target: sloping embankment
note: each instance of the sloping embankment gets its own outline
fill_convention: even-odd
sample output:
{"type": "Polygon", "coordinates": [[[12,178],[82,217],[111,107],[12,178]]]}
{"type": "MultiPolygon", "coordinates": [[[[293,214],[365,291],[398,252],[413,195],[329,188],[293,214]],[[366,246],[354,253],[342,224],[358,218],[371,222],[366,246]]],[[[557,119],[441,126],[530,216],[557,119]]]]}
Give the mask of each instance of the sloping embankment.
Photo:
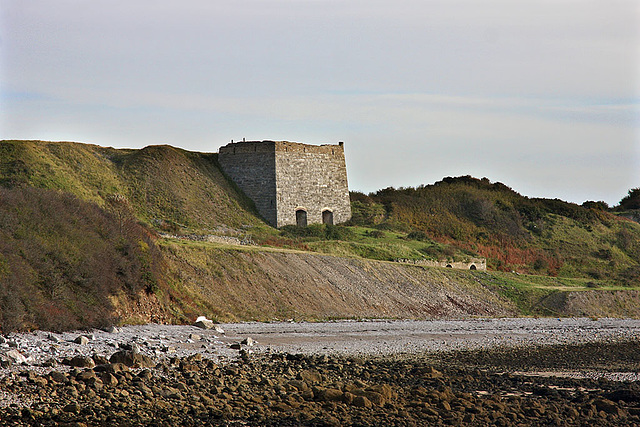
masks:
{"type": "Polygon", "coordinates": [[[603,317],[632,318],[640,318],[640,292],[636,290],[588,290],[590,291],[570,292],[558,292],[550,295],[541,302],[542,306],[564,316],[584,317],[582,316],[603,317]]]}
{"type": "Polygon", "coordinates": [[[194,298],[202,302],[220,320],[324,319],[339,318],[417,318],[487,316],[514,316],[518,313],[515,305],[479,284],[469,273],[448,269],[428,268],[368,260],[336,257],[294,252],[238,250],[207,245],[164,243],[162,248],[171,270],[194,298]]]}

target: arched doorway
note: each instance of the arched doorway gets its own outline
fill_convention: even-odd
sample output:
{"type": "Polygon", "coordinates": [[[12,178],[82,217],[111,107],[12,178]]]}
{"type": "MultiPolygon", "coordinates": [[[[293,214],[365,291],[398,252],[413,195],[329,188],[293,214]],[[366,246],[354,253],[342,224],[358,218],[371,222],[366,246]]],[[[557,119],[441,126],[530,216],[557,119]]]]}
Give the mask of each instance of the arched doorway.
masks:
{"type": "Polygon", "coordinates": [[[322,213],[322,223],[325,224],[329,225],[333,225],[333,212],[329,210],[324,210],[322,213]]]}
{"type": "Polygon", "coordinates": [[[307,225],[307,214],[306,210],[302,209],[298,209],[297,211],[296,209],[296,225],[300,227],[306,227],[307,225]]]}
{"type": "Polygon", "coordinates": [[[473,264],[470,266],[470,270],[477,270],[477,267],[473,264]]]}

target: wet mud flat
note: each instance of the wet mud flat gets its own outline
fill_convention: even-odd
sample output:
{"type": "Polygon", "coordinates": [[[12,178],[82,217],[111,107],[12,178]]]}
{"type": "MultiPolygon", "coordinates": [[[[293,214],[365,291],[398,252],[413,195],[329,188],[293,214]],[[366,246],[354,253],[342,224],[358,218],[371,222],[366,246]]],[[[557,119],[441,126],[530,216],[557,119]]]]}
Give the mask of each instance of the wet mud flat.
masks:
{"type": "MultiPolygon", "coordinates": [[[[611,333],[599,339],[589,332],[589,339],[566,342],[526,339],[521,342],[456,348],[440,348],[416,352],[357,353],[317,352],[296,353],[278,348],[275,343],[261,344],[261,335],[255,329],[249,332],[258,339],[258,344],[235,345],[247,330],[227,339],[225,351],[234,351],[234,357],[216,356],[188,338],[184,344],[195,350],[189,352],[181,349],[166,355],[154,355],[144,346],[125,350],[125,344],[111,354],[76,355],[52,366],[53,361],[4,368],[0,377],[0,425],[116,425],[329,426],[352,425],[358,426],[489,425],[516,426],[539,425],[640,425],[640,341],[627,333],[611,333]]],[[[364,323],[355,328],[367,329],[364,323]]]]}

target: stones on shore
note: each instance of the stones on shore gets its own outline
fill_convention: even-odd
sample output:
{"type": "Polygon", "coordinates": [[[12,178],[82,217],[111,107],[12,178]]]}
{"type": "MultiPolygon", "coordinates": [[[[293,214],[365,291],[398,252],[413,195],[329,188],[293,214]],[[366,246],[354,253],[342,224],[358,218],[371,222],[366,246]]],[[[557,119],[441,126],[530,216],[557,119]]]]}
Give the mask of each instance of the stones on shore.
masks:
{"type": "Polygon", "coordinates": [[[69,372],[54,371],[41,375],[34,371],[24,371],[19,376],[0,377],[0,390],[8,390],[29,400],[30,404],[5,407],[2,421],[9,424],[52,425],[132,425],[160,423],[166,425],[361,425],[503,425],[631,425],[640,423],[639,385],[635,384],[616,385],[609,382],[560,378],[527,378],[506,374],[495,374],[467,366],[432,366],[419,359],[365,359],[274,354],[254,357],[249,361],[238,360],[220,364],[196,354],[186,358],[173,358],[148,368],[136,368],[116,360],[132,363],[137,354],[130,350],[122,350],[106,364],[99,364],[92,368],[75,367],[69,372]]]}

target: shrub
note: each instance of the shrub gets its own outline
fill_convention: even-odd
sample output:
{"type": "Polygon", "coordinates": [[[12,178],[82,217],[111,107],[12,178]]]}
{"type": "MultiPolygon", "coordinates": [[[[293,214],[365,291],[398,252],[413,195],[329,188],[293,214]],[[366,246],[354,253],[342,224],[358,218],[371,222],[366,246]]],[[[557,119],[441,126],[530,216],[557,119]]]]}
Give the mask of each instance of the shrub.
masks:
{"type": "Polygon", "coordinates": [[[385,238],[386,236],[386,235],[383,231],[379,230],[370,230],[372,231],[367,231],[366,235],[373,238],[380,239],[385,238]]]}
{"type": "Polygon", "coordinates": [[[640,188],[635,188],[628,191],[628,195],[621,200],[619,204],[619,208],[630,210],[640,209],[640,188]]]}
{"type": "Polygon", "coordinates": [[[408,239],[420,241],[424,241],[429,240],[429,239],[426,233],[422,231],[411,231],[407,236],[408,239]]]}
{"type": "Polygon", "coordinates": [[[605,211],[609,210],[609,206],[606,202],[602,201],[585,201],[582,205],[582,207],[586,207],[585,208],[598,210],[605,211]]]}
{"type": "Polygon", "coordinates": [[[11,189],[0,188],[0,294],[0,325],[3,331],[34,328],[62,330],[83,327],[99,327],[114,322],[109,296],[122,290],[133,296],[142,291],[153,292],[163,271],[160,253],[146,230],[134,221],[124,217],[119,218],[94,204],[85,202],[65,193],[28,187],[11,189]]]}
{"type": "Polygon", "coordinates": [[[311,224],[311,225],[304,227],[289,225],[281,227],[281,236],[291,238],[301,238],[311,240],[349,240],[353,238],[354,234],[352,230],[345,226],[340,225],[318,224],[311,224]]]}

